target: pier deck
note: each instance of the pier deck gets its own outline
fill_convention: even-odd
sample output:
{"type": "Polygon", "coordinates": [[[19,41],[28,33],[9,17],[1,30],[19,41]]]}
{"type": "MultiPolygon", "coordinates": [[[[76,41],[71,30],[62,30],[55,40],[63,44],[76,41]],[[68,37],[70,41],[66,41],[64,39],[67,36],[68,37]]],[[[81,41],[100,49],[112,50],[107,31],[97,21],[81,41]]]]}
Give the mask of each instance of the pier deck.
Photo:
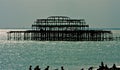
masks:
{"type": "Polygon", "coordinates": [[[112,39],[112,35],[111,31],[94,30],[86,30],[72,31],[38,31],[34,30],[36,31],[32,30],[27,30],[29,31],[12,31],[8,32],[8,40],[31,40],[46,41],[111,41],[112,39]]]}

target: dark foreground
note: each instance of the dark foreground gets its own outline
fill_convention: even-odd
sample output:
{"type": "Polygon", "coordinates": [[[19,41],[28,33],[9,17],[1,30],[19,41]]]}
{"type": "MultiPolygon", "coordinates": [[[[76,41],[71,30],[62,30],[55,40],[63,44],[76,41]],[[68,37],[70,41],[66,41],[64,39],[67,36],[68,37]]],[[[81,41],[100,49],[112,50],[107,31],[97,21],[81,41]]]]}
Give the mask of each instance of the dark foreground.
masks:
{"type": "MultiPolygon", "coordinates": [[[[98,69],[95,69],[98,70],[120,70],[120,68],[116,67],[116,65],[114,63],[112,67],[108,67],[106,64],[105,66],[103,62],[101,62],[101,64],[98,69]]],[[[38,64],[33,70],[41,70],[41,69],[38,64]]],[[[88,70],[95,70],[94,68],[95,67],[89,67],[88,70]]],[[[50,70],[48,65],[44,70],[50,70]]],[[[63,66],[61,66],[61,70],[65,70],[63,66]]],[[[30,65],[29,70],[32,70],[32,66],[31,67],[30,65]]],[[[84,70],[84,68],[83,68],[79,70],[84,70]]],[[[57,70],[59,69],[55,69],[53,70],[57,70]]]]}

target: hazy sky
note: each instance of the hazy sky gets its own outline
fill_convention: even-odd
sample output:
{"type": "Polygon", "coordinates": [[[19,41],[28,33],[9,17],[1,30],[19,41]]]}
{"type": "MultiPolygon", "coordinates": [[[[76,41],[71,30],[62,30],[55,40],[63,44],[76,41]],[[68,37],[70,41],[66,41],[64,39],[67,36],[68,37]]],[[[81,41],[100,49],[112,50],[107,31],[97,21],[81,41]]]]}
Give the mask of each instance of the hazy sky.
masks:
{"type": "Polygon", "coordinates": [[[82,18],[86,20],[87,24],[89,24],[91,28],[92,27],[111,27],[115,27],[119,28],[120,26],[120,0],[0,0],[0,28],[30,28],[32,23],[37,19],[40,18],[47,18],[49,16],[60,15],[64,16],[68,16],[72,18],[82,18]]]}

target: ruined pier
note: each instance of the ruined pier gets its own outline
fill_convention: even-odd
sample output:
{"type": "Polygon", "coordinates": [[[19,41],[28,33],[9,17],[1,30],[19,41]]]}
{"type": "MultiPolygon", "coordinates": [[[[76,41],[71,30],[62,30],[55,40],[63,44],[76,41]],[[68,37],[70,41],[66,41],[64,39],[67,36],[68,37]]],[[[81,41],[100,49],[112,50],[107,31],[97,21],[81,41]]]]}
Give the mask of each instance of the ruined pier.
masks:
{"type": "Polygon", "coordinates": [[[113,39],[113,35],[111,31],[101,30],[92,30],[90,29],[88,23],[87,25],[84,19],[71,19],[70,17],[64,16],[51,16],[46,19],[38,19],[32,24],[32,28],[31,30],[19,31],[11,31],[7,32],[8,40],[28,40],[43,41],[112,41],[113,39]]]}

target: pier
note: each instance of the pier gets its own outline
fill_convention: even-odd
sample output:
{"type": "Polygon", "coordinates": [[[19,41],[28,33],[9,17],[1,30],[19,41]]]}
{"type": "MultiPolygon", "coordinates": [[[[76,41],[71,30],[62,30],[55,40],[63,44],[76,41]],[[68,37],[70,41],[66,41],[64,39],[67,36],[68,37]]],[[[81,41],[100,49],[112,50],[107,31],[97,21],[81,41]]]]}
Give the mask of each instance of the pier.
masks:
{"type": "Polygon", "coordinates": [[[93,30],[89,29],[89,25],[87,24],[86,23],[84,19],[71,19],[70,17],[64,16],[51,16],[46,19],[38,19],[32,24],[32,28],[31,30],[19,31],[11,31],[7,32],[8,40],[28,40],[43,41],[112,41],[113,39],[113,35],[111,31],[101,30],[93,30]]]}

